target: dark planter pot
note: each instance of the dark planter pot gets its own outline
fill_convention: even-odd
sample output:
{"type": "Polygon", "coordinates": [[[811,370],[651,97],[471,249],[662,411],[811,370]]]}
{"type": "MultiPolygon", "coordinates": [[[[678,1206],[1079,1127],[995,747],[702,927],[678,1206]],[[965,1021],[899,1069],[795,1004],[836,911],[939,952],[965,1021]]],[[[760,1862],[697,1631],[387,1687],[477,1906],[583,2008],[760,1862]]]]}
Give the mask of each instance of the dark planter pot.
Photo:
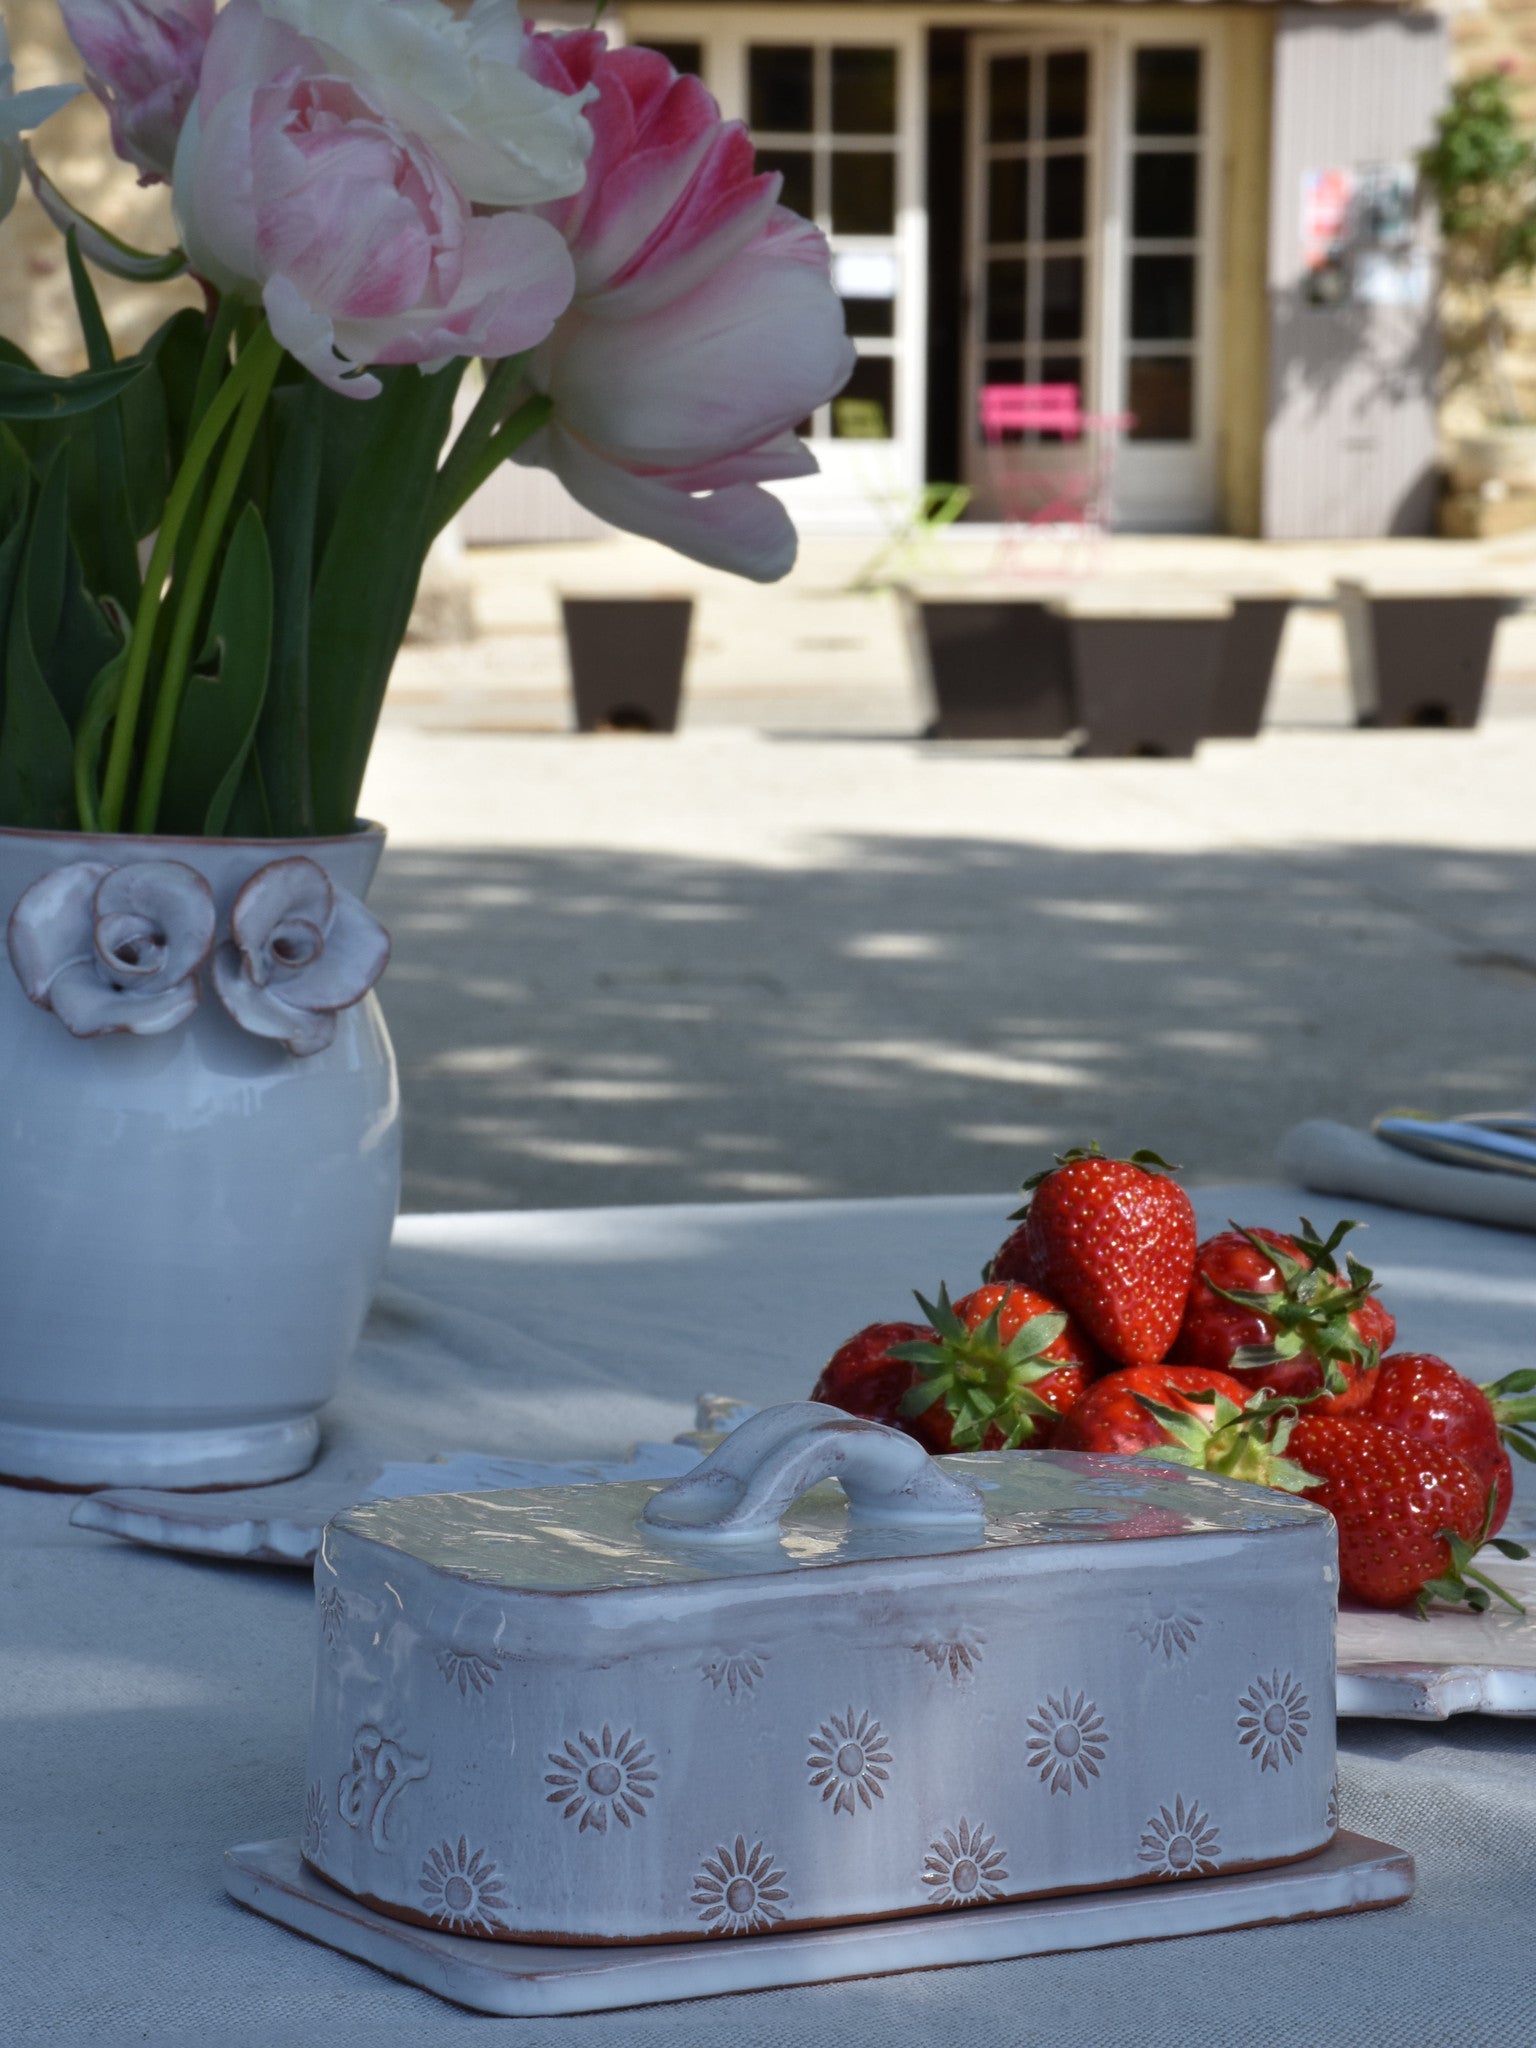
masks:
{"type": "Polygon", "coordinates": [[[1473,728],[1480,719],[1496,627],[1510,606],[1505,598],[1483,594],[1377,594],[1358,584],[1341,583],[1336,589],[1347,645],[1351,691],[1357,724],[1368,727],[1473,728]]]}
{"type": "Polygon", "coordinates": [[[1012,599],[965,601],[921,598],[912,600],[931,685],[936,714],[929,736],[950,740],[1062,739],[1075,725],[1066,637],[1062,619],[1043,601],[1012,599]]]}
{"type": "Polygon", "coordinates": [[[621,730],[667,733],[677,730],[694,601],[687,596],[563,596],[562,611],[571,671],[577,729],[582,732],[621,730]]]}
{"type": "Polygon", "coordinates": [[[1262,729],[1278,650],[1290,604],[1288,597],[1236,597],[1218,668],[1208,736],[1215,738],[1255,738],[1262,729]]]}
{"type": "Polygon", "coordinates": [[[1200,740],[1211,733],[1217,681],[1230,623],[1226,615],[1170,616],[1155,614],[1067,617],[1078,717],[1084,735],[1077,752],[1084,757],[1134,756],[1184,758],[1192,756],[1200,740]]]}

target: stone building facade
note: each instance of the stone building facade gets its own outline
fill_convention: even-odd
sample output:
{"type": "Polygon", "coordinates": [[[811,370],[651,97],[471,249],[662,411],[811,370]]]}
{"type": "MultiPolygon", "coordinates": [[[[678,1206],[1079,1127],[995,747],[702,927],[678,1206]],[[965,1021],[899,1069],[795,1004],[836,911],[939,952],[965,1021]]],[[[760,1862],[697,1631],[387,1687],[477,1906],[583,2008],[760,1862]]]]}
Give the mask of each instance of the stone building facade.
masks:
{"type": "MultiPolygon", "coordinates": [[[[834,410],[810,425],[825,472],[796,511],[809,525],[858,523],[873,468],[897,490],[937,477],[986,484],[976,444],[976,387],[989,379],[1067,378],[1101,409],[1138,415],[1119,470],[1121,523],[1278,534],[1424,530],[1433,519],[1434,320],[1364,307],[1319,318],[1301,276],[1306,181],[1350,152],[1354,101],[1343,83],[1321,130],[1313,106],[1337,61],[1396,64],[1404,79],[1384,140],[1363,137],[1357,154],[1408,164],[1449,71],[1507,62],[1536,124],[1536,0],[1448,0],[1434,12],[1416,5],[1127,4],[1113,0],[612,0],[605,22],[699,70],[727,110],[761,124],[763,108],[779,109],[759,143],[831,235],[860,350],[861,428],[844,440],[834,410]],[[1419,418],[1385,422],[1381,462],[1350,465],[1330,413],[1357,415],[1360,392],[1402,386],[1406,364],[1419,418]],[[1005,249],[978,222],[993,191],[1022,193],[1005,204],[1026,210],[1005,249]],[[1073,92],[1084,94],[1080,134],[1060,128],[1073,92]],[[988,108],[1017,126],[1017,140],[998,143],[988,108]],[[1065,229],[1038,210],[1077,211],[1065,229]],[[886,440],[866,432],[878,412],[886,440]]],[[[48,368],[74,368],[82,356],[60,240],[27,192],[0,231],[0,327],[48,368]]],[[[173,235],[165,188],[142,189],[110,153],[102,111],[87,97],[49,123],[39,148],[57,182],[89,213],[138,246],[166,247],[173,235]]],[[[53,0],[2,0],[21,86],[79,76],[53,0]]],[[[113,332],[132,347],[171,309],[171,291],[100,281],[113,332]]],[[[1536,413],[1536,290],[1512,295],[1512,317],[1527,346],[1521,372],[1536,413]]],[[[570,522],[545,491],[528,500],[538,530],[570,522]]],[[[1448,400],[1453,425],[1476,410],[1465,383],[1448,400]]],[[[588,13],[550,0],[551,14],[588,13]]]]}

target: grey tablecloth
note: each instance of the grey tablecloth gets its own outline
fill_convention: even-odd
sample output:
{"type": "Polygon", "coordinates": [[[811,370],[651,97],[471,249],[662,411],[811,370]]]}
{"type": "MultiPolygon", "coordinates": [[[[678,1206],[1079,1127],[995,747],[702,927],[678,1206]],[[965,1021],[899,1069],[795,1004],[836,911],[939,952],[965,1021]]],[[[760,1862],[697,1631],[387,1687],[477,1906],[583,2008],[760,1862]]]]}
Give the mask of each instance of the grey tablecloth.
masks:
{"type": "MultiPolygon", "coordinates": [[[[1536,1724],[1346,1724],[1342,1749],[1345,1824],[1409,1848],[1419,1861],[1418,1899],[1389,1913],[1159,1945],[550,2022],[497,2022],[468,2015],[242,1911],[221,1890],[224,1846],[298,1832],[312,1618],[305,1575],[146,1553],[69,1527],[67,1498],[0,1489],[0,2038],[7,2043],[182,2043],[258,2048],[484,2040],[495,2028],[541,2048],[667,2043],[669,2048],[885,2048],[893,2042],[1076,2048],[1310,2048],[1412,2042],[1431,2048],[1507,2048],[1536,2039],[1529,1931],[1536,1922],[1536,1724]]],[[[1000,1198],[413,1218],[401,1223],[387,1281],[331,1427],[329,1456],[416,1455],[469,1445],[531,1456],[607,1453],[688,1427],[699,1389],[727,1390],[759,1403],[803,1395],[827,1352],[861,1320],[904,1314],[910,1285],[963,1287],[1002,1233],[1000,1198]]],[[[1536,1358],[1536,1264],[1528,1237],[1367,1207],[1371,1253],[1412,1345],[1441,1350],[1482,1378],[1536,1358]]],[[[1273,1189],[1207,1190],[1202,1221],[1291,1222],[1296,1196],[1273,1189]]]]}

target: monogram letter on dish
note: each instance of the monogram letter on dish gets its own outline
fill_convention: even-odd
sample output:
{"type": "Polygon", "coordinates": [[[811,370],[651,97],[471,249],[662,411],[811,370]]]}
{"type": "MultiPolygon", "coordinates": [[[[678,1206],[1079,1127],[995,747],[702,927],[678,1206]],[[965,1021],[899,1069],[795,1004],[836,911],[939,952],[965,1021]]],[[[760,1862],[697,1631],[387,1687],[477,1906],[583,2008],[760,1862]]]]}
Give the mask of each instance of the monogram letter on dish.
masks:
{"type": "Polygon", "coordinates": [[[382,1849],[388,1845],[388,1826],[393,1805],[406,1784],[427,1777],[430,1767],[427,1759],[406,1752],[373,1724],[365,1724],[356,1733],[349,1765],[338,1783],[338,1810],[342,1819],[354,1829],[366,1828],[374,1847],[382,1849]]]}

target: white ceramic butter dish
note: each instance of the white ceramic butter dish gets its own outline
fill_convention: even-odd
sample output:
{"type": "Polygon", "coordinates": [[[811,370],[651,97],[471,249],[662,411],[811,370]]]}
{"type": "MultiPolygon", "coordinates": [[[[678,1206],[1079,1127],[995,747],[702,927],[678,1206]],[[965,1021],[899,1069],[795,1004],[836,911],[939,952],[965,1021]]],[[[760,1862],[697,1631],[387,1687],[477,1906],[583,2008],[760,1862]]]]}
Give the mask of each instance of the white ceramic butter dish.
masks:
{"type": "Polygon", "coordinates": [[[1292,1497],[1141,1461],[1019,1451],[931,1461],[910,1438],[813,1403],[756,1415],[683,1479],[366,1502],[329,1523],[316,1566],[318,1642],[302,1851],[314,1870],[371,1907],[451,1933],[539,1943],[658,1942],[768,1933],[1112,1886],[1187,1881],[1307,1857],[1336,1833],[1333,1683],[1335,1540],[1331,1517],[1292,1497]]]}

